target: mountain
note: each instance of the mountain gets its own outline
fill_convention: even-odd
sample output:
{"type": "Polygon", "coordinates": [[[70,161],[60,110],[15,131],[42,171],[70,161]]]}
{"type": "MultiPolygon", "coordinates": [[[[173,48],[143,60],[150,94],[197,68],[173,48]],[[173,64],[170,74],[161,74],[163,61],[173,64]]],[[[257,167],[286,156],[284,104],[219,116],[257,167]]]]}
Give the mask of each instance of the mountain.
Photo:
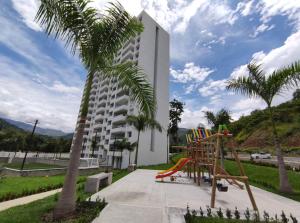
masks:
{"type": "Polygon", "coordinates": [[[2,130],[9,131],[20,132],[24,132],[24,130],[12,124],[11,124],[4,119],[1,119],[0,117],[0,131],[2,130]]]}
{"type": "MultiPolygon", "coordinates": [[[[42,128],[37,126],[35,131],[37,134],[50,136],[54,137],[58,137],[68,135],[68,133],[66,133],[60,130],[51,129],[47,128],[42,128]]],[[[2,119],[4,120],[8,123],[12,125],[18,127],[16,128],[22,129],[28,132],[31,132],[33,128],[33,125],[22,122],[9,119],[2,119]]]]}
{"type": "MultiPolygon", "coordinates": [[[[186,143],[186,138],[185,136],[189,130],[190,129],[184,128],[178,128],[178,136],[179,140],[178,145],[185,145],[186,143]]],[[[170,139],[170,145],[175,145],[174,141],[171,135],[170,136],[169,141],[170,139]]]]}
{"type": "MultiPolygon", "coordinates": [[[[229,127],[230,130],[233,134],[237,143],[243,148],[251,148],[255,149],[266,148],[273,148],[272,130],[270,121],[268,117],[268,110],[257,110],[253,111],[250,115],[240,117],[240,119],[230,124],[229,127]]],[[[295,149],[300,148],[300,99],[296,100],[292,100],[273,107],[274,115],[276,126],[280,140],[282,146],[286,149],[295,149]]]]}

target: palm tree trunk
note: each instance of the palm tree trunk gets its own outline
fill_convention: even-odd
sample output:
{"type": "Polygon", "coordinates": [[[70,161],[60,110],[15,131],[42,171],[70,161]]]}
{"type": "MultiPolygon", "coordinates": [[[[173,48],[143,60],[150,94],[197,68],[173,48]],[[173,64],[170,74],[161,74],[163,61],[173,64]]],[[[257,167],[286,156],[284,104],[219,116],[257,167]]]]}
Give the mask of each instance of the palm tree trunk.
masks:
{"type": "Polygon", "coordinates": [[[277,160],[278,164],[279,176],[280,183],[279,187],[279,191],[287,193],[292,193],[293,191],[293,190],[289,183],[288,178],[287,170],[286,170],[283,157],[282,154],[281,146],[279,142],[278,135],[275,124],[273,115],[273,111],[271,107],[272,106],[268,106],[272,126],[273,136],[273,140],[276,151],[277,160]]]}
{"type": "Polygon", "coordinates": [[[140,135],[140,131],[138,131],[137,145],[136,149],[135,160],[136,168],[137,166],[138,156],[139,142],[140,135]]]}
{"type": "Polygon", "coordinates": [[[121,156],[120,165],[120,169],[122,169],[123,155],[123,150],[121,150],[121,156]]]}
{"type": "Polygon", "coordinates": [[[131,155],[131,151],[129,151],[129,161],[128,165],[130,165],[131,159],[130,161],[131,155]]]}
{"type": "Polygon", "coordinates": [[[72,145],[72,150],[68,167],[64,182],[63,188],[57,204],[56,205],[53,214],[54,219],[59,219],[63,217],[65,217],[71,214],[75,211],[76,203],[76,180],[78,173],[78,169],[80,162],[81,149],[83,141],[83,137],[85,124],[85,117],[81,117],[81,118],[78,125],[76,135],[73,146],[72,145]]]}
{"type": "Polygon", "coordinates": [[[167,165],[169,162],[169,134],[167,131],[167,165]]]}

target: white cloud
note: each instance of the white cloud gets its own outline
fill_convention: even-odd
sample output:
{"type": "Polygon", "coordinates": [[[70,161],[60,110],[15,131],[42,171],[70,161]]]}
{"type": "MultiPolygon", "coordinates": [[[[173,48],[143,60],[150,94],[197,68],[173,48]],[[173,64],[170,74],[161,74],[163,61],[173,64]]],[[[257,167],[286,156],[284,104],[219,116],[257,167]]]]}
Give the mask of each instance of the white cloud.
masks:
{"type": "MultiPolygon", "coordinates": [[[[118,0],[131,15],[138,15],[142,10],[146,10],[162,27],[169,31],[173,30],[175,32],[184,33],[188,26],[191,20],[199,11],[207,17],[211,23],[218,24],[222,24],[227,23],[232,25],[236,21],[237,17],[232,9],[228,5],[226,2],[218,0],[204,1],[206,0],[193,0],[189,2],[181,0],[170,0],[166,1],[156,0],[118,0]]],[[[13,5],[16,10],[21,16],[25,24],[30,28],[36,31],[41,31],[41,27],[34,21],[34,18],[39,6],[39,0],[13,0],[13,5]]],[[[108,7],[109,0],[95,0],[90,3],[90,6],[94,7],[102,11],[108,7]]]]}
{"type": "Polygon", "coordinates": [[[222,97],[221,94],[219,95],[214,95],[210,97],[210,99],[209,104],[213,105],[217,105],[218,104],[222,101],[222,97]]]}
{"type": "MultiPolygon", "coordinates": [[[[9,19],[9,14],[4,13],[0,15],[0,26],[2,31],[0,37],[0,43],[10,50],[22,60],[14,60],[9,57],[10,55],[3,56],[0,54],[0,93],[0,102],[1,100],[0,114],[10,118],[23,121],[39,119],[42,127],[61,129],[65,131],[74,131],[78,111],[81,97],[82,87],[84,83],[80,75],[86,73],[77,60],[66,58],[63,60],[57,59],[47,54],[43,45],[36,43],[35,37],[29,34],[22,23],[9,19]]],[[[59,49],[56,42],[52,41],[53,49],[59,49]]],[[[60,56],[65,56],[62,50],[60,56]]]]}
{"type": "Polygon", "coordinates": [[[36,31],[42,31],[41,27],[34,21],[35,16],[39,6],[39,1],[37,0],[12,0],[13,6],[16,10],[22,17],[24,23],[30,28],[36,31]]]}
{"type": "Polygon", "coordinates": [[[204,97],[211,96],[215,94],[225,90],[226,84],[227,79],[224,79],[220,80],[215,80],[217,81],[211,80],[207,81],[205,85],[198,89],[199,93],[204,97]]]}
{"type": "MultiPolygon", "coordinates": [[[[31,79],[29,74],[31,71],[28,66],[23,65],[4,57],[0,56],[0,90],[0,102],[1,100],[0,115],[21,121],[25,121],[39,119],[41,127],[60,129],[67,132],[75,131],[74,130],[81,97],[81,91],[76,93],[63,94],[59,93],[55,90],[51,90],[39,83],[31,79]]],[[[67,85],[65,85],[65,89],[68,89],[67,85]]]]}
{"type": "Polygon", "coordinates": [[[252,10],[254,1],[252,0],[249,1],[239,2],[237,6],[237,7],[236,11],[240,11],[241,15],[243,16],[247,16],[251,14],[252,14],[252,10]]]}
{"type": "Polygon", "coordinates": [[[261,20],[265,23],[267,23],[274,16],[280,15],[285,16],[289,17],[288,18],[295,26],[298,30],[300,27],[300,1],[296,0],[287,0],[283,1],[279,0],[271,0],[273,1],[267,0],[261,0],[258,5],[258,9],[260,12],[261,16],[261,20]]]}
{"type": "Polygon", "coordinates": [[[178,32],[183,33],[186,29],[190,20],[197,12],[200,7],[204,5],[206,1],[204,0],[193,0],[192,2],[184,7],[179,11],[180,13],[179,21],[176,26],[174,30],[176,32],[178,32]]]}
{"type": "Polygon", "coordinates": [[[209,68],[205,67],[200,67],[191,62],[190,63],[186,63],[183,70],[175,70],[171,68],[170,71],[170,73],[172,77],[174,82],[185,83],[192,81],[198,82],[199,83],[205,80],[209,75],[215,71],[209,68]]]}
{"type": "MultiPolygon", "coordinates": [[[[266,53],[262,51],[257,52],[252,55],[251,61],[254,61],[262,65],[262,67],[267,74],[269,74],[276,69],[286,66],[296,61],[300,60],[300,30],[288,37],[282,46],[279,47],[271,50],[270,52],[266,53]]],[[[242,65],[234,69],[230,76],[231,78],[235,78],[243,75],[247,75],[248,71],[247,70],[247,65],[242,65]]]]}
{"type": "Polygon", "coordinates": [[[256,37],[261,33],[266,32],[264,31],[268,31],[274,28],[276,26],[274,25],[270,25],[270,26],[264,23],[260,25],[255,29],[255,30],[254,34],[253,34],[249,36],[254,38],[256,37]]]}
{"type": "Polygon", "coordinates": [[[206,124],[207,124],[204,114],[204,110],[205,111],[209,110],[209,108],[204,106],[199,109],[191,108],[189,107],[185,107],[184,112],[182,116],[182,121],[179,125],[180,127],[191,128],[196,128],[199,123],[206,124]]]}
{"type": "Polygon", "coordinates": [[[48,87],[49,89],[60,93],[73,94],[79,94],[83,91],[82,90],[80,87],[68,86],[58,81],[55,81],[53,85],[50,87],[48,87]]]}
{"type": "Polygon", "coordinates": [[[231,109],[236,111],[252,109],[252,110],[256,109],[260,109],[265,107],[265,103],[260,99],[256,98],[244,98],[234,103],[231,107],[231,109]]]}

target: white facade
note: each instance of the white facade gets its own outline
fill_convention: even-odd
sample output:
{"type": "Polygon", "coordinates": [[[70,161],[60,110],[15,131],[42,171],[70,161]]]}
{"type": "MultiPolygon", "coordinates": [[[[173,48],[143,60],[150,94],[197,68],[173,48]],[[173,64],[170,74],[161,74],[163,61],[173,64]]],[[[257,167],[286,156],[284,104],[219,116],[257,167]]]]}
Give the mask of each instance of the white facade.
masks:
{"type": "MultiPolygon", "coordinates": [[[[118,55],[115,59],[115,63],[121,63],[125,61],[134,61],[143,69],[154,88],[157,101],[157,108],[156,119],[162,126],[164,130],[161,133],[156,130],[149,130],[141,132],[139,146],[138,165],[147,165],[163,163],[167,161],[167,131],[169,116],[169,34],[164,30],[144,11],[138,17],[144,25],[144,31],[140,35],[124,44],[123,48],[119,51],[118,55]]],[[[130,98],[126,92],[119,88],[116,80],[106,80],[97,75],[94,78],[90,97],[89,110],[86,123],[82,154],[85,157],[90,157],[92,153],[91,143],[97,134],[97,148],[94,153],[104,164],[114,165],[114,167],[123,168],[127,168],[129,161],[129,153],[126,149],[122,153],[118,151],[113,151],[114,143],[115,139],[120,140],[125,137],[131,142],[137,142],[137,131],[125,122],[126,115],[138,115],[138,110],[134,103],[130,98]],[[111,157],[115,157],[113,162],[111,157]]],[[[135,149],[131,154],[131,163],[134,163],[135,149]]]]}

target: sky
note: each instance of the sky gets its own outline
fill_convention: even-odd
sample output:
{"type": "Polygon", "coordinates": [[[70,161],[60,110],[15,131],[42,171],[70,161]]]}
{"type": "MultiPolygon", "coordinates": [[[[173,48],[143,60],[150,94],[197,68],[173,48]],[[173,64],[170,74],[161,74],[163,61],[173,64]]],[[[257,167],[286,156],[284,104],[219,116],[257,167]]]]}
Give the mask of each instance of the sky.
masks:
{"type": "MultiPolygon", "coordinates": [[[[170,100],[175,98],[185,103],[185,111],[182,117],[181,127],[191,128],[200,123],[207,125],[203,111],[211,111],[216,112],[222,108],[228,109],[235,120],[241,116],[246,115],[255,109],[261,109],[266,108],[264,102],[255,98],[250,99],[226,90],[226,80],[247,74],[246,64],[253,61],[260,64],[267,75],[274,70],[280,68],[300,59],[300,0],[250,0],[246,1],[222,0],[118,0],[133,15],[138,15],[143,9],[151,15],[170,35],[170,71],[169,75],[170,85],[170,100]]],[[[65,47],[63,42],[46,36],[42,28],[33,20],[39,5],[39,0],[0,0],[0,116],[30,123],[39,118],[40,127],[59,129],[66,132],[73,132],[78,113],[86,72],[77,56],[71,55],[65,47]]],[[[291,99],[294,89],[290,89],[274,99],[273,105],[276,105],[291,99]]],[[[90,5],[102,11],[108,6],[106,0],[94,0],[90,5]]]]}

